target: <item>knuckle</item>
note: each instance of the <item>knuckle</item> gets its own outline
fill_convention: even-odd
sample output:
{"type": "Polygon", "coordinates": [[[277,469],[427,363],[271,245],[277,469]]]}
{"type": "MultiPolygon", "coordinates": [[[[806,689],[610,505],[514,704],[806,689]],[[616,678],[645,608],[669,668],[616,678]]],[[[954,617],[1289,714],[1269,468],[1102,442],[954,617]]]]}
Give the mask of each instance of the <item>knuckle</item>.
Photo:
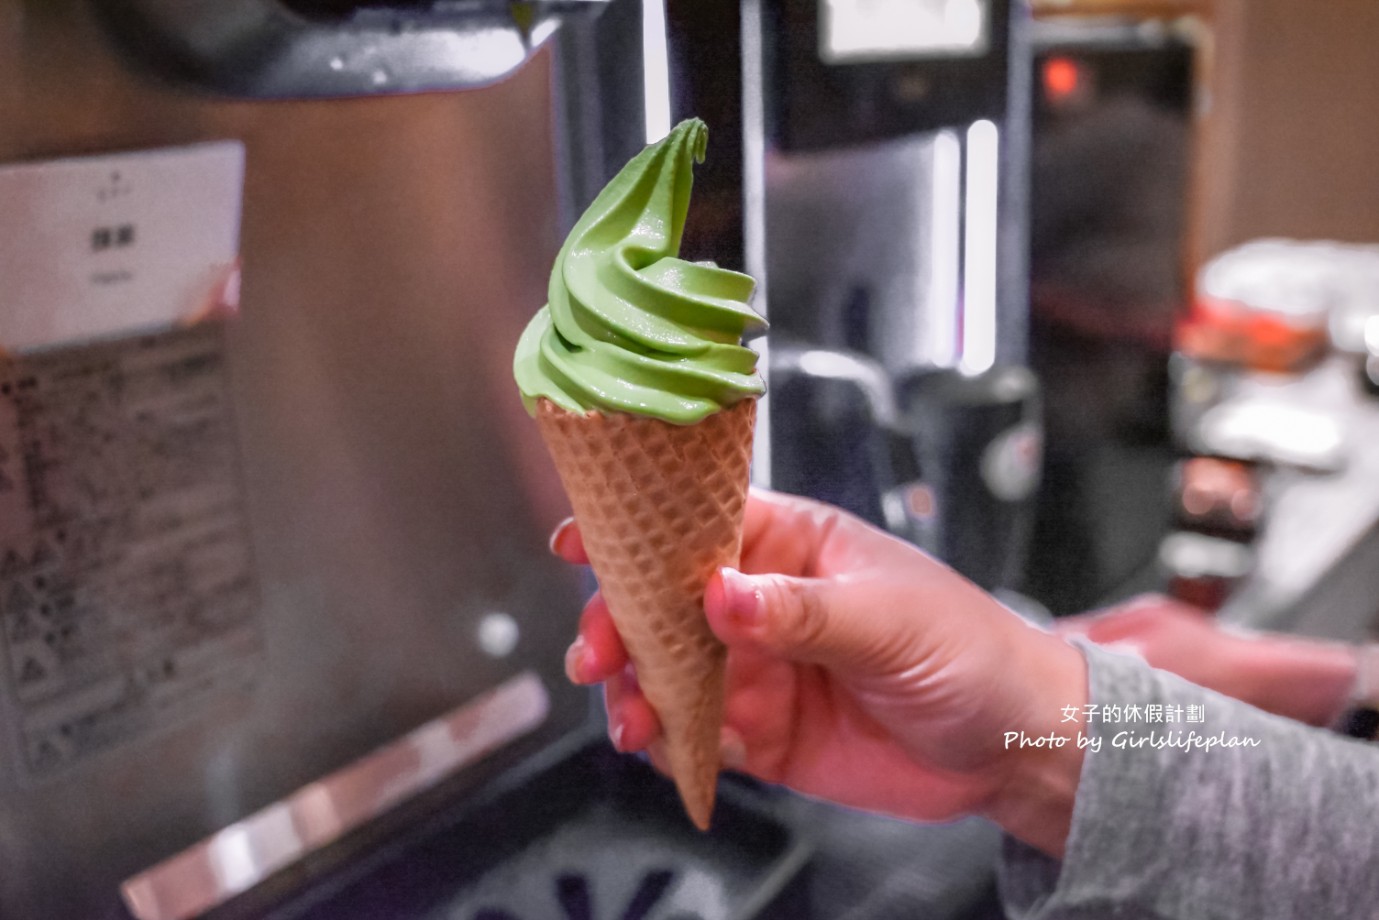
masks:
{"type": "Polygon", "coordinates": [[[786,645],[795,648],[811,648],[822,644],[826,637],[828,629],[828,616],[826,607],[818,593],[807,583],[795,580],[781,580],[772,585],[776,596],[777,639],[786,645]]]}

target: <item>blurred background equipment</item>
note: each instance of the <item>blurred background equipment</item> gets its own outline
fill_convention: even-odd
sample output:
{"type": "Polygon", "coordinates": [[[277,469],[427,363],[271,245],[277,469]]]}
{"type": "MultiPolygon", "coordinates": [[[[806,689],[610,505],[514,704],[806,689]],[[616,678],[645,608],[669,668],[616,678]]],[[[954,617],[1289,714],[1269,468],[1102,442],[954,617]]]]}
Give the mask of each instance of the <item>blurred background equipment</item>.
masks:
{"type": "Polygon", "coordinates": [[[1250,540],[1259,526],[1263,511],[1263,499],[1257,475],[1252,465],[1240,461],[1209,457],[1194,457],[1178,463],[1175,469],[1175,511],[1180,523],[1197,531],[1250,540]]]}
{"type": "Polygon", "coordinates": [[[1379,141],[1361,101],[1379,86],[1379,63],[1366,36],[1379,26],[1379,8],[1360,0],[1343,0],[1322,10],[1287,0],[1185,2],[1120,0],[1035,0],[1031,197],[1030,362],[1043,388],[1046,448],[1037,520],[1022,590],[1058,612],[1069,612],[1145,590],[1168,589],[1206,601],[1230,621],[1353,640],[1374,634],[1379,577],[1369,432],[1374,408],[1374,255],[1379,222],[1371,164],[1379,141]],[[1254,512],[1252,522],[1237,516],[1239,500],[1254,512]],[[1197,538],[1228,538],[1231,546],[1197,538]]]}
{"type": "Polygon", "coordinates": [[[1031,179],[1030,364],[1044,388],[1046,443],[1042,483],[1023,589],[1059,614],[1085,609],[1154,576],[1157,542],[1171,521],[1165,482],[1176,456],[1167,431],[1167,362],[1176,318],[1188,298],[1183,269],[1197,35],[1169,19],[1100,15],[1042,20],[1034,28],[1033,130],[1031,179]]]}
{"type": "MultiPolygon", "coordinates": [[[[900,385],[908,411],[907,426],[922,473],[922,486],[943,499],[942,513],[921,518],[926,528],[915,535],[894,527],[988,590],[1009,590],[1020,584],[1031,532],[1034,502],[1040,482],[1043,441],[1038,385],[1032,372],[1022,366],[1004,366],[974,377],[945,370],[910,376],[900,385]]],[[[906,512],[913,509],[912,500],[901,505],[906,512]]]]}
{"type": "MultiPolygon", "coordinates": [[[[1036,383],[1018,373],[1026,361],[1029,20],[1023,4],[998,0],[879,4],[841,1],[767,0],[748,9],[748,29],[761,37],[759,70],[748,70],[744,124],[760,145],[748,145],[747,198],[748,263],[764,281],[765,303],[772,324],[768,478],[777,487],[825,498],[918,542],[988,588],[1014,588],[1021,567],[1041,446],[1036,383]],[[982,452],[1005,455],[1013,450],[1030,469],[1030,490],[993,488],[979,472],[982,452]]],[[[999,477],[1010,465],[993,459],[999,477]]]]}
{"type": "Polygon", "coordinates": [[[1191,527],[1251,541],[1256,564],[1218,599],[1222,618],[1245,624],[1345,639],[1363,639],[1375,630],[1375,565],[1379,560],[1379,450],[1379,409],[1367,384],[1379,257],[1375,246],[1271,239],[1250,242],[1220,254],[1199,271],[1194,309],[1184,316],[1177,330],[1178,351],[1171,361],[1171,423],[1176,443],[1198,456],[1180,467],[1179,518],[1191,527]],[[1235,501],[1257,511],[1258,520],[1248,528],[1237,526],[1235,501]],[[1187,514],[1190,503],[1202,508],[1204,515],[1187,514]]]}

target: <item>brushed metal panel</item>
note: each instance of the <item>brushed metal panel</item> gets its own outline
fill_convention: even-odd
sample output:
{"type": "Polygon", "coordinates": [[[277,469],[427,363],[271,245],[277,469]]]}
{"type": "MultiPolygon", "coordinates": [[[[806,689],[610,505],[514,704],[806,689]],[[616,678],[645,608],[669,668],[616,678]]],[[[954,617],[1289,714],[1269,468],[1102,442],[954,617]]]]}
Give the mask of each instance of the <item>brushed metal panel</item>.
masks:
{"type": "MultiPolygon", "coordinates": [[[[578,612],[579,581],[546,553],[545,535],[567,506],[510,378],[511,350],[527,318],[543,302],[547,272],[559,240],[550,56],[544,52],[508,81],[471,93],[273,103],[215,100],[157,83],[110,52],[86,5],[70,0],[0,0],[0,162],[236,137],[247,145],[242,316],[228,327],[227,348],[261,602],[265,665],[252,690],[224,699],[199,720],[109,750],[51,779],[26,779],[6,742],[0,751],[0,917],[89,917],[115,905],[119,881],[525,669],[555,675],[578,612]],[[476,649],[478,623],[494,609],[512,615],[522,634],[511,657],[493,660],[476,649]]],[[[580,721],[587,701],[582,694],[555,695],[552,719],[556,727],[580,721]]]]}

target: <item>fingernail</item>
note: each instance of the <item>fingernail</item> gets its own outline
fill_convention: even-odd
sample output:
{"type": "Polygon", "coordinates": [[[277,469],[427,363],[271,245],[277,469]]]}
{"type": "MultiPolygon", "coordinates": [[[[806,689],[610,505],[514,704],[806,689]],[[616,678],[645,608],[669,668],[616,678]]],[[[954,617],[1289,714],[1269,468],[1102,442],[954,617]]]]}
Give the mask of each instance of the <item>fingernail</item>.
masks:
{"type": "Polygon", "coordinates": [[[571,517],[561,522],[552,533],[549,542],[549,550],[553,555],[564,557],[565,544],[569,537],[575,519],[571,517]]]}
{"type": "Polygon", "coordinates": [[[612,725],[610,729],[610,739],[613,746],[617,751],[626,753],[623,743],[626,728],[620,718],[615,717],[612,725]]]}
{"type": "Polygon", "coordinates": [[[747,577],[731,567],[725,567],[720,570],[720,577],[724,608],[735,623],[741,626],[754,626],[761,620],[761,599],[757,589],[747,577]]]}
{"type": "Polygon", "coordinates": [[[582,684],[588,682],[582,678],[587,648],[584,638],[579,635],[567,650],[564,663],[566,675],[570,682],[577,684],[582,684]]]}

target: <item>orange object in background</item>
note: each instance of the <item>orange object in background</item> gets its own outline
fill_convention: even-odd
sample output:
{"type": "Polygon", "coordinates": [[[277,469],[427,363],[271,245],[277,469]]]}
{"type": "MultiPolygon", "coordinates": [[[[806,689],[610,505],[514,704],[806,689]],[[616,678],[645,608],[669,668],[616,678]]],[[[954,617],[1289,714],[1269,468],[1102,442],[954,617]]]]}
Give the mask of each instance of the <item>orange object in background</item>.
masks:
{"type": "Polygon", "coordinates": [[[1256,309],[1242,302],[1199,295],[1193,302],[1187,317],[1180,322],[1175,334],[1175,345],[1178,350],[1196,359],[1240,365],[1254,370],[1279,373],[1300,372],[1312,366],[1326,352],[1328,337],[1325,312],[1301,316],[1256,309]]]}
{"type": "Polygon", "coordinates": [[[1329,321],[1333,310],[1369,287],[1357,267],[1368,264],[1368,254],[1359,249],[1325,241],[1261,239],[1227,250],[1208,261],[1198,273],[1189,314],[1179,324],[1175,336],[1178,349],[1196,359],[1227,363],[1265,372],[1301,372],[1311,367],[1330,347],[1329,321]]]}

